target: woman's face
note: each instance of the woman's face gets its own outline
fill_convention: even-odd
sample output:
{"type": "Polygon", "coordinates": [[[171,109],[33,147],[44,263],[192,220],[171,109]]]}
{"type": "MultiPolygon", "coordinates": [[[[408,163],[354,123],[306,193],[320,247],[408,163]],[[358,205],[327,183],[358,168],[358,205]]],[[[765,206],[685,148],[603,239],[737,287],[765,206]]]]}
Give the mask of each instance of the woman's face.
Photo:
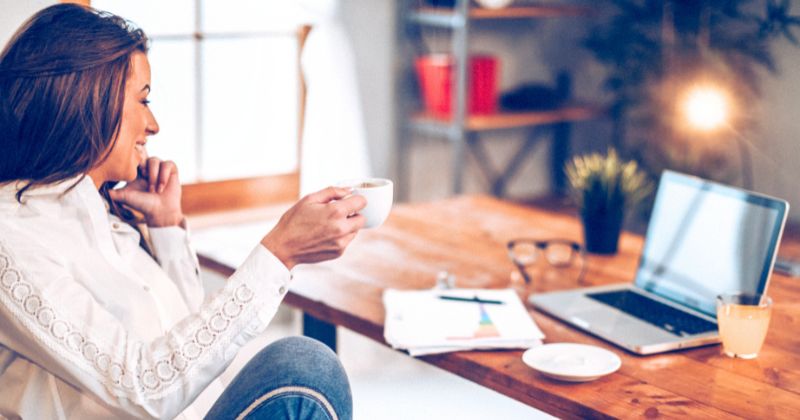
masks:
{"type": "Polygon", "coordinates": [[[108,157],[98,166],[88,172],[98,187],[108,181],[134,181],[137,176],[137,168],[147,157],[145,147],[147,136],[157,134],[159,127],[149,107],[147,98],[150,92],[150,66],[147,57],[144,53],[138,51],[132,54],[128,77],[124,92],[124,101],[118,137],[108,157]]]}

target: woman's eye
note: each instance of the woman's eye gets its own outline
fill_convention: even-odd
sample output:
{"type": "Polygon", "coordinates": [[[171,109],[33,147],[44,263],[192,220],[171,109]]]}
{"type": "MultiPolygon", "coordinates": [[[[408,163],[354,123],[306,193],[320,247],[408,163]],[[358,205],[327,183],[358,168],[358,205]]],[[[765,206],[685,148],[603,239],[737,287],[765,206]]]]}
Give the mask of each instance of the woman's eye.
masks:
{"type": "Polygon", "coordinates": [[[145,99],[141,101],[142,104],[146,106],[150,106],[149,105],[151,101],[147,99],[145,99]]]}

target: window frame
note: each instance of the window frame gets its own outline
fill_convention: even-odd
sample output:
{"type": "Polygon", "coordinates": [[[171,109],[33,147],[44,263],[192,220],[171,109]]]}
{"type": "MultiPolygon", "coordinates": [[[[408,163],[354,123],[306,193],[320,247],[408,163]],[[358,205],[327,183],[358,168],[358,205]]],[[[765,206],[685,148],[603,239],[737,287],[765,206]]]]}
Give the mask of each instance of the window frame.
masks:
{"type": "MultiPolygon", "coordinates": [[[[195,168],[201,180],[182,184],[182,211],[189,216],[267,206],[275,204],[297,201],[300,194],[300,173],[302,158],[302,143],[306,102],[306,85],[300,62],[304,46],[312,27],[308,25],[300,25],[295,32],[297,42],[298,100],[298,121],[296,150],[297,156],[294,169],[290,172],[259,176],[208,181],[202,181],[202,160],[203,142],[202,117],[203,113],[202,78],[202,41],[208,39],[221,39],[254,38],[277,35],[274,31],[207,33],[200,32],[202,14],[200,0],[194,0],[195,8],[194,33],[182,35],[155,35],[153,40],[192,40],[195,54],[194,70],[195,74],[195,145],[196,149],[195,168]]],[[[64,3],[73,3],[91,6],[91,0],[60,0],[64,3]]]]}

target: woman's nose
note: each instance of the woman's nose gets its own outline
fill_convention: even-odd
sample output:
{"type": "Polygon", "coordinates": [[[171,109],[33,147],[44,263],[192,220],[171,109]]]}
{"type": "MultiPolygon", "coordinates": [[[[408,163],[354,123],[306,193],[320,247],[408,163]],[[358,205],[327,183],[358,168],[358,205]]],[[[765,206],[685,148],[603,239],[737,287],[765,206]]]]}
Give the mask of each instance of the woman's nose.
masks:
{"type": "Polygon", "coordinates": [[[150,116],[149,120],[148,118],[148,123],[146,128],[148,135],[154,135],[158,133],[160,129],[160,128],[157,121],[151,111],[150,116]]]}

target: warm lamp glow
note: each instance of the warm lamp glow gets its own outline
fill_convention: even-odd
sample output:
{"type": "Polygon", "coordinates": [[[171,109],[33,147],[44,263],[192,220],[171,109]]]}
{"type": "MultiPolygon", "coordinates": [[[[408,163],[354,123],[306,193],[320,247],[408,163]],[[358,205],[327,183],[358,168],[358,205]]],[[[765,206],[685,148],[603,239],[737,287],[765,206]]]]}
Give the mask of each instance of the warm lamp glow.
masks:
{"type": "Polygon", "coordinates": [[[699,129],[708,131],[719,127],[725,122],[728,112],[728,106],[725,93],[716,88],[707,86],[698,86],[691,89],[687,96],[684,106],[684,111],[688,121],[691,125],[699,129]]]}

